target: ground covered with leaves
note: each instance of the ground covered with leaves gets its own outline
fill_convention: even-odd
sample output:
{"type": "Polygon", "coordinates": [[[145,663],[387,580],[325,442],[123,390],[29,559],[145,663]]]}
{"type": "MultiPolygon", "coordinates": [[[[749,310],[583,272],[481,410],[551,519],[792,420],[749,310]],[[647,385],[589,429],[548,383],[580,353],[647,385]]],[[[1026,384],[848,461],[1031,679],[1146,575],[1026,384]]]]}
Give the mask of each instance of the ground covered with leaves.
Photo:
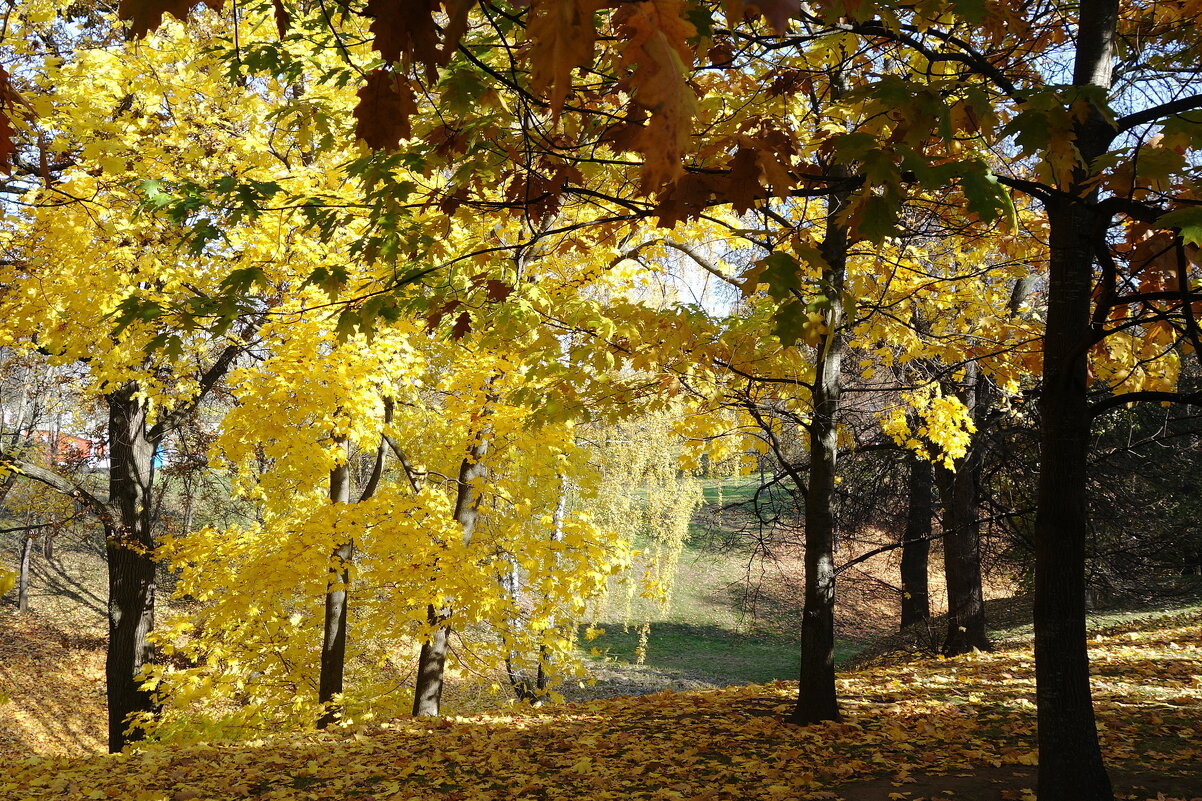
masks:
{"type": "MultiPolygon", "coordinates": [[[[125,799],[132,801],[188,801],[192,799],[446,799],[450,801],[585,799],[686,799],[693,800],[792,799],[1032,799],[1034,752],[1033,664],[1029,648],[1019,648],[946,660],[927,658],[852,672],[841,679],[845,721],[803,729],[784,723],[794,689],[787,683],[616,698],[448,720],[399,720],[385,726],[330,734],[286,735],[259,741],[154,749],[115,757],[41,758],[8,768],[0,779],[2,800],[125,799]]],[[[1101,736],[1121,797],[1131,799],[1202,799],[1202,609],[1097,630],[1091,644],[1101,736]]]]}

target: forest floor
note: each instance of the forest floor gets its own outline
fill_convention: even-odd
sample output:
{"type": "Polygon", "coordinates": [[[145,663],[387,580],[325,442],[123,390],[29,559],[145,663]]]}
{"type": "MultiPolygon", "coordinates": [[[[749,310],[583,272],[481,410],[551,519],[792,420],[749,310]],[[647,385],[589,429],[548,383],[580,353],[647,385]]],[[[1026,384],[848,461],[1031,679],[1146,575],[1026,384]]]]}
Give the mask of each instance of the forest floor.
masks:
{"type": "MultiPolygon", "coordinates": [[[[839,614],[844,722],[804,730],[782,723],[796,689],[799,562],[786,543],[758,555],[731,546],[729,518],[721,518],[686,547],[679,564],[671,606],[645,609],[615,600],[603,611],[607,633],[593,642],[607,653],[589,664],[598,683],[566,693],[573,703],[530,709],[512,707],[438,722],[408,720],[333,734],[282,735],[249,743],[162,747],[119,758],[103,757],[103,559],[88,543],[64,544],[52,560],[34,559],[33,615],[17,616],[9,598],[0,603],[0,801],[107,798],[158,801],[201,799],[535,799],[786,799],[1031,801],[1034,783],[1033,706],[1028,599],[1004,597],[1013,589],[1004,577],[991,577],[987,607],[997,652],[943,661],[930,655],[944,625],[940,619],[902,633],[891,632],[897,593],[886,584],[897,554],[875,556],[848,578],[839,614]],[[652,620],[644,661],[633,665],[641,619],[652,620]]],[[[1093,615],[1091,627],[1095,693],[1112,776],[1125,799],[1202,799],[1202,605],[1195,593],[1147,598],[1093,615]]]]}
{"type": "MultiPolygon", "coordinates": [[[[320,734],[280,734],[251,742],[157,747],[117,757],[40,758],[0,770],[0,801],[119,799],[134,801],[232,801],[236,799],[502,801],[570,799],[717,801],[816,799],[903,801],[962,798],[974,801],[1031,801],[1034,797],[1034,720],[1032,654],[1026,645],[951,659],[907,656],[843,673],[838,680],[845,720],[801,729],[783,722],[794,701],[795,685],[785,682],[602,699],[446,719],[398,719],[388,724],[320,734]]],[[[1120,798],[1158,801],[1202,799],[1202,607],[1141,615],[1091,631],[1090,645],[1101,739],[1120,798]]]]}

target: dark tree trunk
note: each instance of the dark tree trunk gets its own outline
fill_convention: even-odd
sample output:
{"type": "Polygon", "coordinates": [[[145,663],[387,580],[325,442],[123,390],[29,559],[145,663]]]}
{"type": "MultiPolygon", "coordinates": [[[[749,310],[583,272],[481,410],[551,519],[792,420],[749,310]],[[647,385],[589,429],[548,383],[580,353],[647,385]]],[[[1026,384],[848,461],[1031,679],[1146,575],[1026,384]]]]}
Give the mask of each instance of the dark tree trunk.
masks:
{"type": "Polygon", "coordinates": [[[18,586],[18,613],[25,613],[29,612],[28,592],[31,557],[33,549],[33,538],[28,530],[22,542],[19,571],[18,586]]]}
{"type": "MultiPolygon", "coordinates": [[[[809,427],[810,464],[805,499],[804,601],[801,644],[801,669],[797,704],[786,720],[801,725],[840,719],[835,681],[834,660],[835,547],[836,523],[833,510],[838,449],[837,430],[841,390],[840,375],[844,345],[843,328],[844,323],[843,294],[849,237],[840,215],[849,198],[845,192],[832,192],[828,197],[821,253],[826,263],[823,278],[831,305],[826,317],[826,331],[817,344],[812,400],[813,415],[809,427]]],[[[832,92],[837,97],[844,90],[841,72],[832,77],[832,92]]],[[[836,179],[848,175],[845,166],[828,167],[829,176],[836,179]]]]}
{"type": "MultiPolygon", "coordinates": [[[[432,630],[429,640],[422,645],[419,658],[413,709],[413,714],[419,716],[436,716],[440,714],[445,665],[451,626],[449,622],[452,611],[449,607],[440,609],[431,604],[428,608],[428,617],[432,630]]],[[[487,476],[488,470],[483,460],[488,450],[488,430],[481,431],[477,442],[469,447],[467,456],[462,461],[459,473],[456,501],[453,514],[455,520],[459,523],[464,543],[470,543],[478,520],[481,496],[478,483],[487,476]]]]}
{"type": "Polygon", "coordinates": [[[156,708],[151,692],[140,687],[140,673],[153,655],[147,636],[154,626],[156,578],[150,515],[155,444],[148,436],[145,402],[135,395],[136,388],[131,384],[109,395],[109,452],[110,464],[109,503],[115,521],[105,526],[109,581],[108,619],[109,623],[109,644],[106,662],[109,750],[114,753],[143,736],[137,726],[141,718],[154,715],[156,708]]]}
{"type": "MultiPolygon", "coordinates": [[[[317,728],[325,728],[336,721],[344,712],[340,698],[344,691],[344,678],[347,630],[348,594],[350,579],[349,569],[353,556],[353,541],[348,540],[336,546],[330,557],[324,607],[323,636],[319,680],[319,701],[322,705],[322,712],[317,723],[317,728]]],[[[350,473],[349,458],[331,471],[329,496],[332,504],[345,504],[350,502],[350,473]]]]}
{"type": "Polygon", "coordinates": [[[948,602],[948,625],[941,651],[946,656],[954,656],[970,652],[974,648],[986,651],[991,647],[987,636],[981,577],[979,536],[980,530],[973,454],[969,454],[953,471],[941,465],[935,467],[943,504],[943,550],[948,602]]]}
{"type": "Polygon", "coordinates": [[[905,530],[903,536],[900,575],[902,591],[901,608],[901,628],[928,620],[930,615],[928,576],[928,568],[933,509],[932,497],[933,477],[931,463],[910,453],[909,460],[908,494],[909,501],[905,530]]]}
{"type": "MultiPolygon", "coordinates": [[[[1086,642],[1085,553],[1088,525],[1086,469],[1091,418],[1087,402],[1087,356],[1091,338],[1090,312],[1095,248],[1106,241],[1092,208],[1096,197],[1087,186],[1088,173],[1081,168],[1068,192],[1046,200],[1050,245],[1048,302],[1040,408],[1041,463],[1035,529],[1035,593],[1034,608],[1039,760],[1038,789],[1039,801],[1113,801],[1113,791],[1102,760],[1092,703],[1086,642]]],[[[1118,0],[1100,0],[1081,5],[1073,84],[1110,88],[1118,0]]],[[[1086,165],[1107,150],[1114,132],[1097,109],[1076,126],[1077,144],[1086,165]]]]}
{"type": "Polygon", "coordinates": [[[967,653],[974,649],[987,650],[991,647],[987,636],[980,555],[979,483],[982,458],[985,408],[988,404],[987,381],[971,363],[967,368],[966,387],[957,392],[960,400],[966,404],[978,426],[968,451],[956,464],[954,471],[939,463],[934,469],[941,496],[944,564],[948,601],[948,625],[941,651],[946,657],[967,653]]]}

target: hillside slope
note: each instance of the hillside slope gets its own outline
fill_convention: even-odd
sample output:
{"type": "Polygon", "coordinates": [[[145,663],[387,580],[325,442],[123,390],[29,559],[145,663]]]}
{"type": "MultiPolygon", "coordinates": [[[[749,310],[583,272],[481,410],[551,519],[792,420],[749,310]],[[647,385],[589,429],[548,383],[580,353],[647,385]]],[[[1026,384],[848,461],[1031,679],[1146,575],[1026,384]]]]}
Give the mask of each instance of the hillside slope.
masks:
{"type": "MultiPolygon", "coordinates": [[[[452,801],[531,799],[655,799],[724,800],[969,798],[977,801],[1032,798],[1034,706],[1031,650],[1019,648],[949,660],[928,659],[852,672],[840,680],[846,721],[802,729],[782,723],[794,689],[785,683],[602,700],[442,721],[401,719],[385,727],[333,734],[291,735],[247,743],[161,748],[123,756],[36,761],[8,770],[0,780],[0,799],[15,801],[110,798],[149,801],[252,799],[446,799],[452,801]]],[[[1091,645],[1102,738],[1118,786],[1128,799],[1202,799],[1202,610],[1125,623],[1095,634],[1091,645]]]]}

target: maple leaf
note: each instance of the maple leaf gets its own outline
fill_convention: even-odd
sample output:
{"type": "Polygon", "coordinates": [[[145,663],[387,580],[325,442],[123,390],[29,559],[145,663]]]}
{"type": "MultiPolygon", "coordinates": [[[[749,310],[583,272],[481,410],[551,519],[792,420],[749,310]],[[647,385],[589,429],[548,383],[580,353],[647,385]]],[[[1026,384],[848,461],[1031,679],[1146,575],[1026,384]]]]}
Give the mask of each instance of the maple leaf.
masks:
{"type": "Polygon", "coordinates": [[[615,13],[614,20],[626,42],[621,54],[621,65],[633,68],[633,72],[622,84],[633,92],[632,102],[650,112],[649,120],[638,136],[637,149],[645,155],[642,178],[643,190],[649,193],[679,178],[683,171],[682,159],[691,133],[691,123],[697,112],[696,98],[686,79],[693,56],[687,42],[697,32],[685,18],[683,4],[678,0],[646,0],[640,2],[625,4],[615,13]]]}
{"type": "Polygon", "coordinates": [[[471,317],[469,312],[465,311],[459,314],[452,328],[451,335],[453,339],[457,340],[462,338],[472,331],[471,317]]]}
{"type": "Polygon", "coordinates": [[[1196,245],[1202,245],[1202,208],[1194,207],[1189,207],[1170,212],[1163,215],[1158,219],[1158,224],[1168,228],[1175,228],[1179,230],[1182,240],[1188,243],[1196,245]]]}
{"type": "Polygon", "coordinates": [[[769,295],[778,300],[785,300],[801,289],[801,269],[798,260],[790,254],[779,251],[775,251],[756,263],[764,268],[757,276],[757,282],[767,284],[769,295]]]}
{"type": "Polygon", "coordinates": [[[118,9],[118,17],[131,22],[129,37],[133,39],[141,38],[161,24],[164,14],[170,14],[183,21],[192,9],[203,4],[216,11],[220,11],[224,5],[224,0],[121,0],[118,9]]]}
{"type": "Polygon", "coordinates": [[[513,286],[503,281],[491,279],[486,282],[486,295],[489,301],[503,302],[514,290],[513,286]]]}
{"type": "Polygon", "coordinates": [[[553,118],[557,119],[571,86],[571,75],[573,68],[591,65],[594,53],[595,31],[593,16],[596,9],[595,0],[536,0],[530,13],[526,35],[530,41],[531,79],[533,89],[540,93],[550,90],[549,97],[553,118]]]}
{"type": "Polygon", "coordinates": [[[685,175],[666,190],[655,210],[660,226],[671,229],[678,223],[698,216],[706,207],[714,191],[710,176],[689,173],[685,175]]]}
{"type": "Polygon", "coordinates": [[[440,0],[368,0],[365,14],[374,20],[368,28],[374,36],[373,46],[385,61],[392,63],[401,62],[406,67],[412,60],[427,66],[428,77],[433,79],[435,66],[441,59],[438,44],[441,38],[434,16],[441,4],[440,0]]]}
{"type": "Polygon", "coordinates": [[[735,212],[739,214],[745,213],[753,208],[755,201],[764,194],[760,184],[761,167],[758,152],[752,148],[741,147],[729,162],[729,179],[726,196],[735,212]]]}
{"type": "Polygon", "coordinates": [[[291,16],[287,9],[284,5],[283,0],[272,0],[272,4],[273,12],[280,38],[282,39],[286,36],[291,23],[291,16]]]}
{"type": "Polygon", "coordinates": [[[356,135],[370,147],[377,150],[395,148],[401,140],[409,138],[411,134],[409,118],[417,109],[413,91],[400,76],[385,68],[380,68],[369,74],[367,83],[357,93],[359,101],[353,114],[357,120],[356,135]]]}
{"type": "Polygon", "coordinates": [[[757,10],[767,20],[777,33],[785,34],[790,19],[800,15],[801,9],[801,0],[757,0],[749,5],[757,10]]]}

